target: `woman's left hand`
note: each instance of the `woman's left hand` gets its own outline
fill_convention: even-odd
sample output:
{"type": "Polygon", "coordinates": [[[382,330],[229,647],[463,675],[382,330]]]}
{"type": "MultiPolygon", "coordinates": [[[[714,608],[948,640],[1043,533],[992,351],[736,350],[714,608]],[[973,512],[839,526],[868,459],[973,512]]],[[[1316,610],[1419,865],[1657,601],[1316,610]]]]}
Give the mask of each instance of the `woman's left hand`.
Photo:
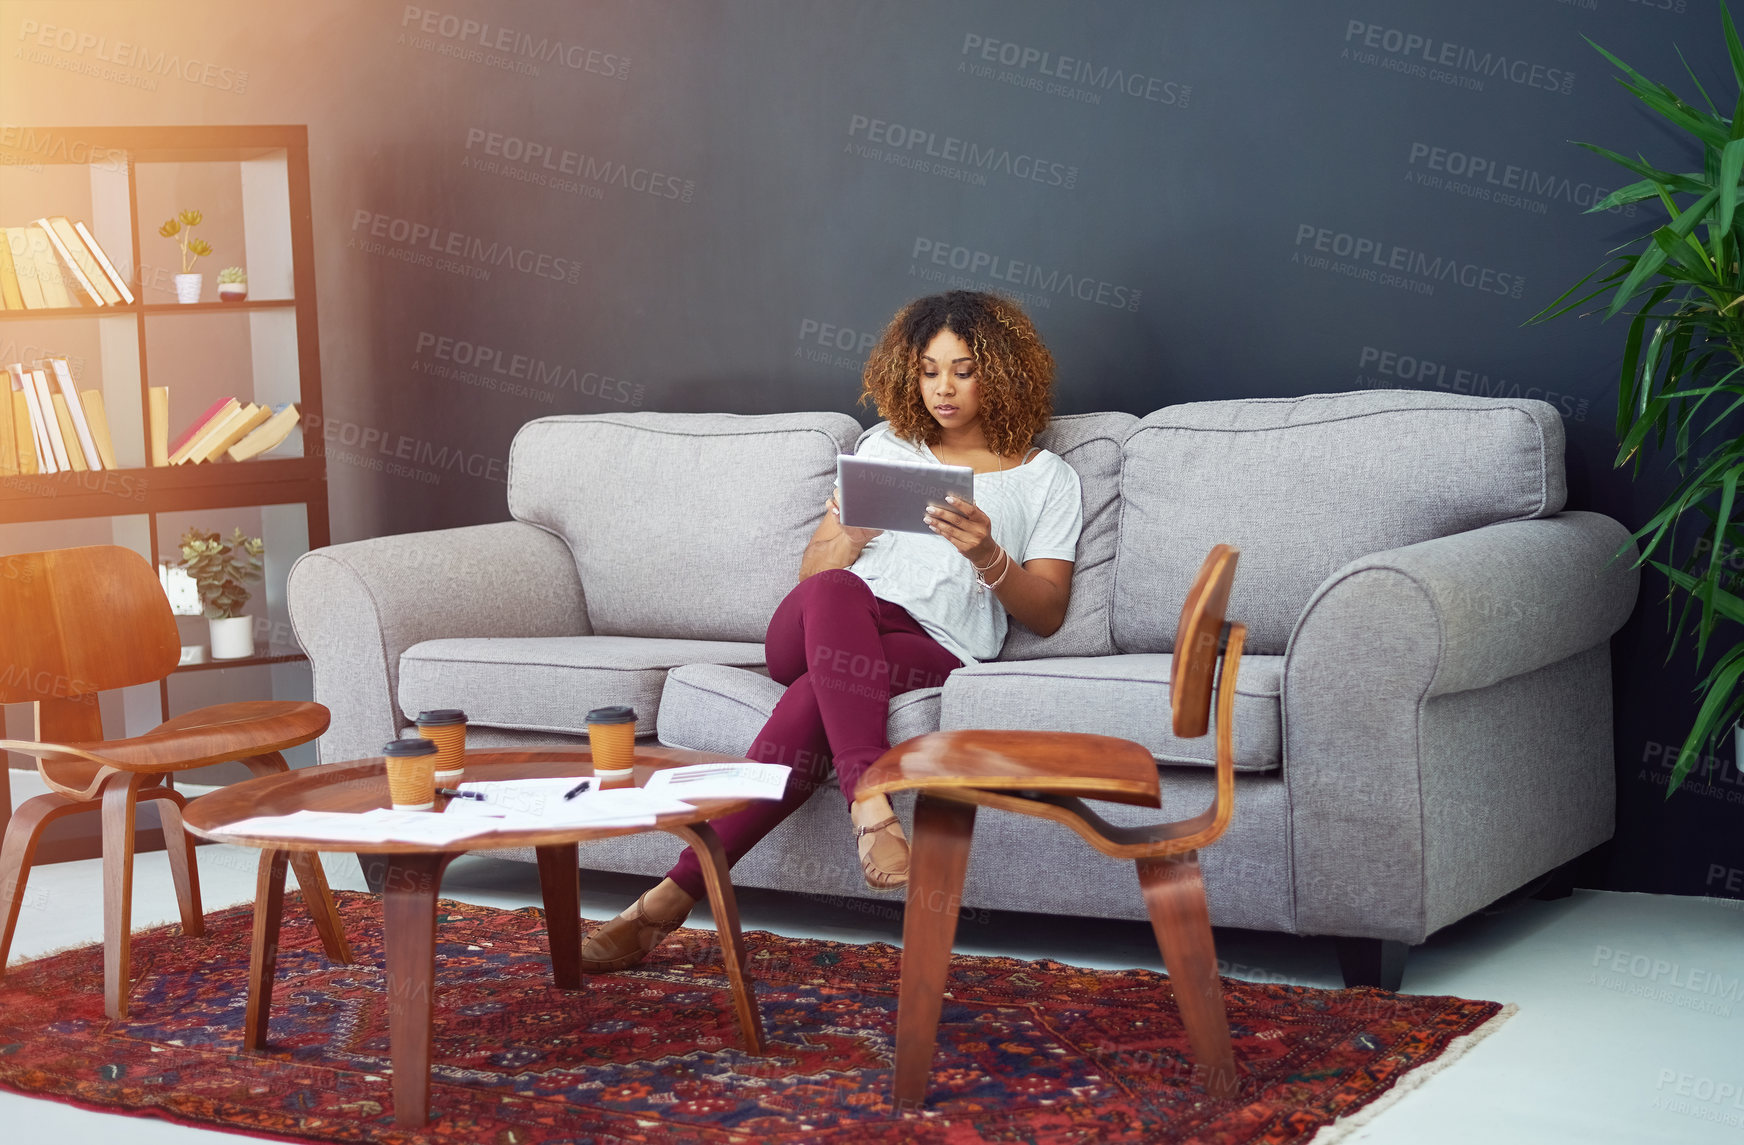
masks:
{"type": "Polygon", "coordinates": [[[991,538],[991,519],[971,502],[949,495],[945,507],[929,506],[926,512],[926,523],[933,532],[945,538],[974,564],[980,566],[986,565],[998,555],[998,544],[991,538]]]}

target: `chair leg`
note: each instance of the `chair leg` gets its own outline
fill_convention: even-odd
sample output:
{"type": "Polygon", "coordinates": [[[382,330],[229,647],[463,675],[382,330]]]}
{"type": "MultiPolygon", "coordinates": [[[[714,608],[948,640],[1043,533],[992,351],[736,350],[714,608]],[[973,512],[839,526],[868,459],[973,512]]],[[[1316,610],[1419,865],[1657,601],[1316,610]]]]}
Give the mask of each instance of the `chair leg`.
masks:
{"type": "Polygon", "coordinates": [[[931,796],[923,792],[917,798],[914,811],[914,834],[904,924],[893,1093],[899,1110],[919,1108],[924,1102],[930,1077],[952,944],[954,940],[976,813],[975,805],[931,796]]]}
{"type": "Polygon", "coordinates": [[[1233,1055],[1202,879],[1195,852],[1179,856],[1137,859],[1137,873],[1154,930],[1196,1060],[1196,1071],[1205,1079],[1205,1089],[1215,1097],[1233,1096],[1239,1079],[1233,1055]]]}
{"type": "MultiPolygon", "coordinates": [[[[305,907],[309,911],[330,961],[340,964],[352,964],[353,955],[343,929],[343,924],[318,855],[310,852],[298,852],[291,855],[290,860],[305,907]]],[[[281,753],[274,751],[239,761],[256,776],[280,774],[289,770],[288,764],[281,753]]]]}
{"type": "Polygon", "coordinates": [[[181,812],[187,801],[180,793],[168,788],[147,788],[139,793],[139,799],[157,801],[166,852],[177,896],[183,934],[187,937],[203,936],[203,913],[194,843],[183,827],[181,812]]]}
{"type": "Polygon", "coordinates": [[[9,821],[0,848],[0,976],[4,973],[37,844],[47,824],[67,815],[99,809],[100,803],[75,800],[56,791],[31,798],[18,808],[9,821]]]}
{"type": "Polygon", "coordinates": [[[150,777],[137,773],[118,773],[105,782],[102,789],[102,854],[104,882],[105,1009],[112,1021],[127,1017],[130,969],[131,898],[138,788],[150,777]]]}

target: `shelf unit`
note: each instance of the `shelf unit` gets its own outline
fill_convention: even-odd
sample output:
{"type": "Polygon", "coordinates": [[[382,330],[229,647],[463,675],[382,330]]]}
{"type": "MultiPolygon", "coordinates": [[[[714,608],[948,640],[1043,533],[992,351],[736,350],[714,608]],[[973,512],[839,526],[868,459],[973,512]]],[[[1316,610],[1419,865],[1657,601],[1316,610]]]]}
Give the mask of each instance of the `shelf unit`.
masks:
{"type": "MultiPolygon", "coordinates": [[[[283,125],[191,127],[47,127],[14,129],[0,147],[0,223],[19,227],[46,213],[83,218],[131,285],[132,304],[0,311],[0,357],[24,340],[31,323],[46,323],[34,336],[41,346],[95,332],[97,348],[78,385],[102,389],[119,466],[112,470],[0,478],[0,529],[77,522],[83,539],[109,517],[111,542],[133,548],[154,563],[174,556],[175,536],[160,535],[160,518],[210,511],[243,511],[259,522],[268,547],[264,597],[270,632],[288,631],[283,582],[291,561],[303,551],[330,543],[325,461],[320,449],[305,449],[300,429],[266,457],[166,467],[149,466],[149,390],[154,384],[171,387],[170,439],[211,401],[212,388],[260,403],[295,401],[306,424],[321,425],[322,408],[307,127],[283,125]],[[209,224],[231,227],[228,241],[201,267],[210,297],[217,267],[239,260],[248,271],[250,297],[245,301],[184,303],[156,300],[167,292],[167,269],[148,275],[151,260],[173,257],[174,241],[158,237],[155,219],[184,206],[201,207],[209,224]],[[196,384],[197,348],[215,331],[224,345],[248,346],[247,363],[219,363],[196,384]],[[234,188],[234,201],[177,202],[163,209],[187,185],[234,188]],[[85,182],[75,168],[88,169],[89,213],[81,212],[85,182]]],[[[173,674],[179,679],[225,669],[291,666],[305,657],[270,647],[250,659],[183,665],[173,674]]],[[[136,694],[124,704],[128,735],[151,714],[136,694]]],[[[157,687],[156,718],[171,713],[170,680],[157,687]]],[[[5,769],[0,766],[0,823],[11,811],[5,769]]]]}

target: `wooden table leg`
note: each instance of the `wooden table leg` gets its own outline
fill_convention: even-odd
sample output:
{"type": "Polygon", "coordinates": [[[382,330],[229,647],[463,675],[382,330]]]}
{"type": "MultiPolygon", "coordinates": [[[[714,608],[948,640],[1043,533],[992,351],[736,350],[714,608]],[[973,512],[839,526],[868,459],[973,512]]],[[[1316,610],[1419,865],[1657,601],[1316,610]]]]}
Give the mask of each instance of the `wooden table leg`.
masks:
{"type": "Polygon", "coordinates": [[[699,860],[717,930],[718,938],[746,1050],[755,1056],[764,1053],[765,1044],[760,1013],[754,993],[754,985],[747,972],[747,961],[740,928],[735,896],[723,847],[717,835],[705,821],[693,825],[669,827],[668,831],[687,842],[699,860]]]}
{"type": "Polygon", "coordinates": [[[246,1051],[257,1052],[265,1050],[281,929],[287,856],[285,851],[263,850],[259,860],[243,1044],[246,1051]]]}
{"type": "Polygon", "coordinates": [[[304,905],[310,914],[329,960],[339,964],[353,964],[354,958],[318,852],[296,852],[290,858],[304,905]]]}
{"type": "Polygon", "coordinates": [[[555,987],[564,990],[583,989],[584,979],[580,966],[581,930],[579,911],[579,876],[578,845],[570,844],[535,848],[548,933],[548,945],[555,987]]]}
{"type": "MultiPolygon", "coordinates": [[[[352,964],[353,957],[318,854],[310,852],[296,852],[291,859],[303,901],[313,919],[329,960],[341,964],[352,964]]],[[[275,751],[239,760],[255,777],[287,773],[291,769],[281,753],[275,751]]]]}
{"type": "Polygon", "coordinates": [[[1195,852],[1184,855],[1136,860],[1138,876],[1159,946],[1206,1091],[1225,1098],[1234,1094],[1240,1081],[1234,1061],[1205,894],[1195,852]]]}
{"type": "Polygon", "coordinates": [[[914,821],[915,829],[905,912],[897,1029],[894,1095],[899,1108],[917,1108],[924,1102],[929,1083],[944,992],[976,814],[976,806],[922,793],[916,799],[914,821]]]}
{"type": "Polygon", "coordinates": [[[432,1018],[436,905],[442,873],[454,855],[435,853],[388,854],[383,889],[383,910],[388,986],[389,1027],[396,1126],[413,1129],[427,1124],[433,1031],[432,1018]]]}
{"type": "Polygon", "coordinates": [[[139,773],[117,773],[105,783],[102,790],[102,843],[104,922],[105,1008],[109,1019],[120,1020],[127,1016],[131,974],[130,951],[132,882],[134,861],[137,791],[147,777],[139,773]]]}

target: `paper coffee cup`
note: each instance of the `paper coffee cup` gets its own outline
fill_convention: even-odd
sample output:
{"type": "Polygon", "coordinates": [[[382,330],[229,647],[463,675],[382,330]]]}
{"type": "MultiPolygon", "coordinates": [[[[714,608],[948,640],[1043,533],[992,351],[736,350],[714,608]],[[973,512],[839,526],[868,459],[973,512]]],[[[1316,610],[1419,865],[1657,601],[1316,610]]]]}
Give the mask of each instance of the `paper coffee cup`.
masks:
{"type": "Polygon", "coordinates": [[[420,712],[416,720],[420,736],[434,742],[438,748],[434,774],[436,784],[440,786],[452,786],[463,779],[464,773],[467,723],[465,713],[458,709],[440,709],[420,712]]]}
{"type": "Polygon", "coordinates": [[[602,786],[620,786],[632,782],[633,776],[636,713],[633,708],[625,706],[595,708],[586,716],[594,773],[602,786]]]}
{"type": "Polygon", "coordinates": [[[394,810],[407,811],[433,810],[435,797],[435,763],[439,748],[433,741],[419,737],[394,740],[383,747],[391,804],[394,810]]]}

